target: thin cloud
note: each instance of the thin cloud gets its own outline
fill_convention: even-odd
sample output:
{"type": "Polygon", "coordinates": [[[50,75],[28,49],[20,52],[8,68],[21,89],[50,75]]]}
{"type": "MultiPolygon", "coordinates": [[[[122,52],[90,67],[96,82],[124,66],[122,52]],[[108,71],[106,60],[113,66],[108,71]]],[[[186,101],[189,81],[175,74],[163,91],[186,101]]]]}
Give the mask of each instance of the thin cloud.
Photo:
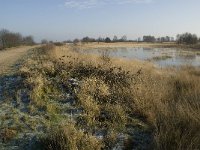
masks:
{"type": "Polygon", "coordinates": [[[118,2],[118,4],[129,4],[133,3],[131,4],[136,3],[140,3],[147,4],[153,2],[153,0],[126,0],[120,1],[122,0],[117,0],[118,2]]]}
{"type": "Polygon", "coordinates": [[[95,7],[98,3],[98,0],[75,0],[77,1],[73,0],[68,0],[65,2],[65,6],[69,8],[77,8],[82,9],[95,7]]]}
{"type": "Polygon", "coordinates": [[[104,5],[117,5],[134,4],[141,3],[145,4],[150,3],[154,0],[66,0],[65,5],[65,7],[70,8],[84,9],[96,7],[104,5]]]}

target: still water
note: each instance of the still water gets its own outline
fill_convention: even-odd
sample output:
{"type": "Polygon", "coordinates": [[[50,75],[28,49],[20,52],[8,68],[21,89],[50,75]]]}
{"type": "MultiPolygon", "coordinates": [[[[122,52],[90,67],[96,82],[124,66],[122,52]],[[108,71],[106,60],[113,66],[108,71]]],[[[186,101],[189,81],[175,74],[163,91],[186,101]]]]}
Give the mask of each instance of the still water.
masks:
{"type": "Polygon", "coordinates": [[[192,51],[187,51],[179,49],[173,48],[143,48],[139,47],[141,48],[120,48],[104,49],[100,49],[84,50],[84,53],[89,53],[101,55],[104,54],[108,55],[112,57],[116,57],[128,59],[136,59],[148,61],[152,62],[161,67],[172,66],[190,65],[198,67],[200,67],[200,52],[192,51]]]}

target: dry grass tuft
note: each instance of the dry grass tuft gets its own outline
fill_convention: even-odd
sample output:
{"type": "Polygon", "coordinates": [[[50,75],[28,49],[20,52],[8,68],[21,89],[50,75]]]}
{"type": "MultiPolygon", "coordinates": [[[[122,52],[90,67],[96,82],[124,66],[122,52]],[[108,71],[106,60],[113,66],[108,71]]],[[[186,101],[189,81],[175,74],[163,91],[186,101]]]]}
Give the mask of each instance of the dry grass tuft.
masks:
{"type": "Polygon", "coordinates": [[[103,146],[100,141],[99,141],[93,136],[86,134],[85,135],[83,131],[79,131],[71,124],[67,124],[64,126],[62,126],[54,129],[53,127],[45,137],[41,138],[40,143],[42,149],[47,150],[85,150],[89,150],[96,149],[94,150],[99,150],[104,147],[103,146]]]}
{"type": "Polygon", "coordinates": [[[17,133],[18,132],[14,129],[9,128],[5,128],[0,131],[1,139],[3,142],[4,143],[8,142],[9,141],[15,137],[16,137],[17,133]]]}

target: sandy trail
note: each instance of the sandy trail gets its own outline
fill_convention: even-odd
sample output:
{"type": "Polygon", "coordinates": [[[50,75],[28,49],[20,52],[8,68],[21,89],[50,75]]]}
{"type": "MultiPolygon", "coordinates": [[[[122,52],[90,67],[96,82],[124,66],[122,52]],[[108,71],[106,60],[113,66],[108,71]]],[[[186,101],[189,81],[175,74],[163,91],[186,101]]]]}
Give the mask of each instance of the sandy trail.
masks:
{"type": "Polygon", "coordinates": [[[23,47],[12,48],[2,51],[0,51],[0,74],[4,74],[9,73],[14,71],[14,67],[13,67],[17,62],[19,60],[24,56],[27,54],[28,50],[32,49],[33,48],[37,46],[21,46],[23,47]]]}

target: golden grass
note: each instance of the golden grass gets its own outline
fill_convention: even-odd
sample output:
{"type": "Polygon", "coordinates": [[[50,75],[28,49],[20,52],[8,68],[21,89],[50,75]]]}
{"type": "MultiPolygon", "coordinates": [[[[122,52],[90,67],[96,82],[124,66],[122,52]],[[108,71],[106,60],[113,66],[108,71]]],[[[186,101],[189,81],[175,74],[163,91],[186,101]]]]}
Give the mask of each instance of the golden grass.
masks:
{"type": "MultiPolygon", "coordinates": [[[[133,98],[129,99],[129,105],[126,109],[132,108],[130,109],[141,116],[145,116],[153,128],[155,149],[199,149],[200,147],[200,107],[200,71],[198,68],[190,67],[184,67],[177,70],[172,68],[162,69],[155,68],[152,64],[150,64],[138,61],[128,61],[121,59],[117,59],[111,58],[107,63],[100,57],[93,55],[84,55],[73,51],[72,46],[58,48],[54,51],[56,59],[66,55],[62,60],[65,64],[71,63],[72,66],[76,66],[81,63],[86,66],[89,65],[102,67],[103,70],[108,70],[113,67],[119,67],[136,75],[138,70],[140,73],[135,81],[131,83],[131,91],[133,92],[128,95],[133,98]]],[[[85,92],[79,94],[80,99],[82,97],[88,107],[85,109],[89,111],[92,106],[94,114],[99,114],[99,107],[93,97],[83,97],[90,92],[95,93],[94,89],[99,89],[92,86],[96,84],[96,80],[101,80],[93,78],[91,83],[84,83],[87,84],[92,85],[90,89],[89,86],[83,87],[82,88],[85,92]]],[[[85,45],[82,47],[106,47],[107,44],[94,44],[85,45]]],[[[116,44],[109,44],[112,47],[120,45],[116,44]]],[[[109,94],[106,89],[108,88],[104,84],[106,93],[109,94]]],[[[126,94],[126,88],[121,94],[126,94]]],[[[122,111],[119,116],[123,118],[122,111]]],[[[109,90],[118,90],[112,88],[109,90]]],[[[121,111],[116,105],[118,111],[121,111]]],[[[113,122],[120,120],[119,118],[113,122]]],[[[86,82],[91,79],[86,79],[86,82]]],[[[112,106],[113,109],[116,106],[112,106]]]]}
{"type": "Polygon", "coordinates": [[[145,48],[154,47],[173,47],[177,46],[176,43],[170,42],[172,43],[153,43],[137,42],[121,42],[109,43],[99,42],[101,43],[95,42],[91,42],[93,43],[80,43],[76,46],[82,49],[86,49],[101,48],[123,48],[140,47],[147,47],[145,48]]]}
{"type": "MultiPolygon", "coordinates": [[[[131,126],[136,130],[148,131],[153,135],[153,139],[152,143],[143,143],[149,146],[153,145],[153,149],[165,150],[170,149],[200,149],[200,135],[200,72],[199,68],[190,67],[158,69],[148,62],[111,58],[104,54],[101,56],[80,53],[79,49],[88,47],[86,46],[97,47],[97,43],[93,44],[88,44],[75,46],[71,45],[55,47],[51,45],[44,46],[34,51],[35,55],[29,59],[20,70],[21,75],[26,79],[25,84],[30,90],[31,101],[28,107],[31,115],[38,114],[41,118],[45,115],[43,122],[47,123],[46,126],[50,128],[44,137],[40,138],[40,148],[49,150],[54,149],[89,149],[112,149],[118,141],[118,134],[127,134],[127,127],[131,126]],[[73,107],[82,109],[83,111],[78,117],[74,119],[72,124],[67,118],[62,116],[62,112],[67,110],[59,100],[69,90],[75,95],[73,107]],[[70,86],[67,80],[75,78],[79,83],[77,87],[70,86]],[[104,131],[102,140],[97,139],[95,135],[97,131],[104,131]]],[[[124,147],[131,149],[138,148],[133,143],[135,137],[129,134],[126,138],[124,147]]],[[[118,42],[110,46],[122,46],[118,42]]],[[[108,45],[100,43],[102,47],[108,45]]],[[[125,45],[133,43],[126,43],[125,45]]]]}
{"type": "MultiPolygon", "coordinates": [[[[59,59],[62,58],[62,62],[63,61],[66,63],[72,63],[72,65],[78,64],[81,62],[84,64],[91,64],[91,63],[96,66],[104,64],[105,62],[102,58],[94,54],[86,54],[80,53],[76,51],[78,49],[79,50],[80,48],[76,46],[75,47],[70,45],[70,46],[57,47],[52,51],[53,55],[53,58],[59,59]],[[76,50],[74,50],[75,48],[76,50]]],[[[139,60],[126,60],[118,58],[112,58],[108,64],[105,64],[104,67],[106,68],[110,68],[110,64],[112,66],[121,67],[126,70],[137,71],[141,68],[142,68],[147,71],[150,71],[154,70],[156,71],[153,63],[141,61],[139,60]],[[132,67],[133,66],[135,67],[132,67]]],[[[96,47],[96,45],[93,46],[96,47]]]]}
{"type": "Polygon", "coordinates": [[[199,148],[200,136],[199,137],[200,129],[199,127],[200,123],[200,97],[200,93],[199,88],[200,84],[199,70],[188,68],[182,68],[182,70],[176,71],[175,70],[175,74],[170,77],[164,78],[158,78],[152,77],[143,83],[138,85],[138,89],[134,91],[136,105],[139,109],[141,114],[145,114],[148,118],[149,122],[151,122],[155,129],[155,143],[157,149],[194,149],[199,148]]]}
{"type": "Polygon", "coordinates": [[[40,140],[41,147],[39,148],[46,150],[90,150],[94,149],[96,150],[100,150],[103,146],[100,141],[99,141],[93,136],[86,134],[85,135],[83,131],[79,131],[71,124],[65,124],[67,125],[58,126],[60,127],[50,129],[48,134],[40,140]]]}

